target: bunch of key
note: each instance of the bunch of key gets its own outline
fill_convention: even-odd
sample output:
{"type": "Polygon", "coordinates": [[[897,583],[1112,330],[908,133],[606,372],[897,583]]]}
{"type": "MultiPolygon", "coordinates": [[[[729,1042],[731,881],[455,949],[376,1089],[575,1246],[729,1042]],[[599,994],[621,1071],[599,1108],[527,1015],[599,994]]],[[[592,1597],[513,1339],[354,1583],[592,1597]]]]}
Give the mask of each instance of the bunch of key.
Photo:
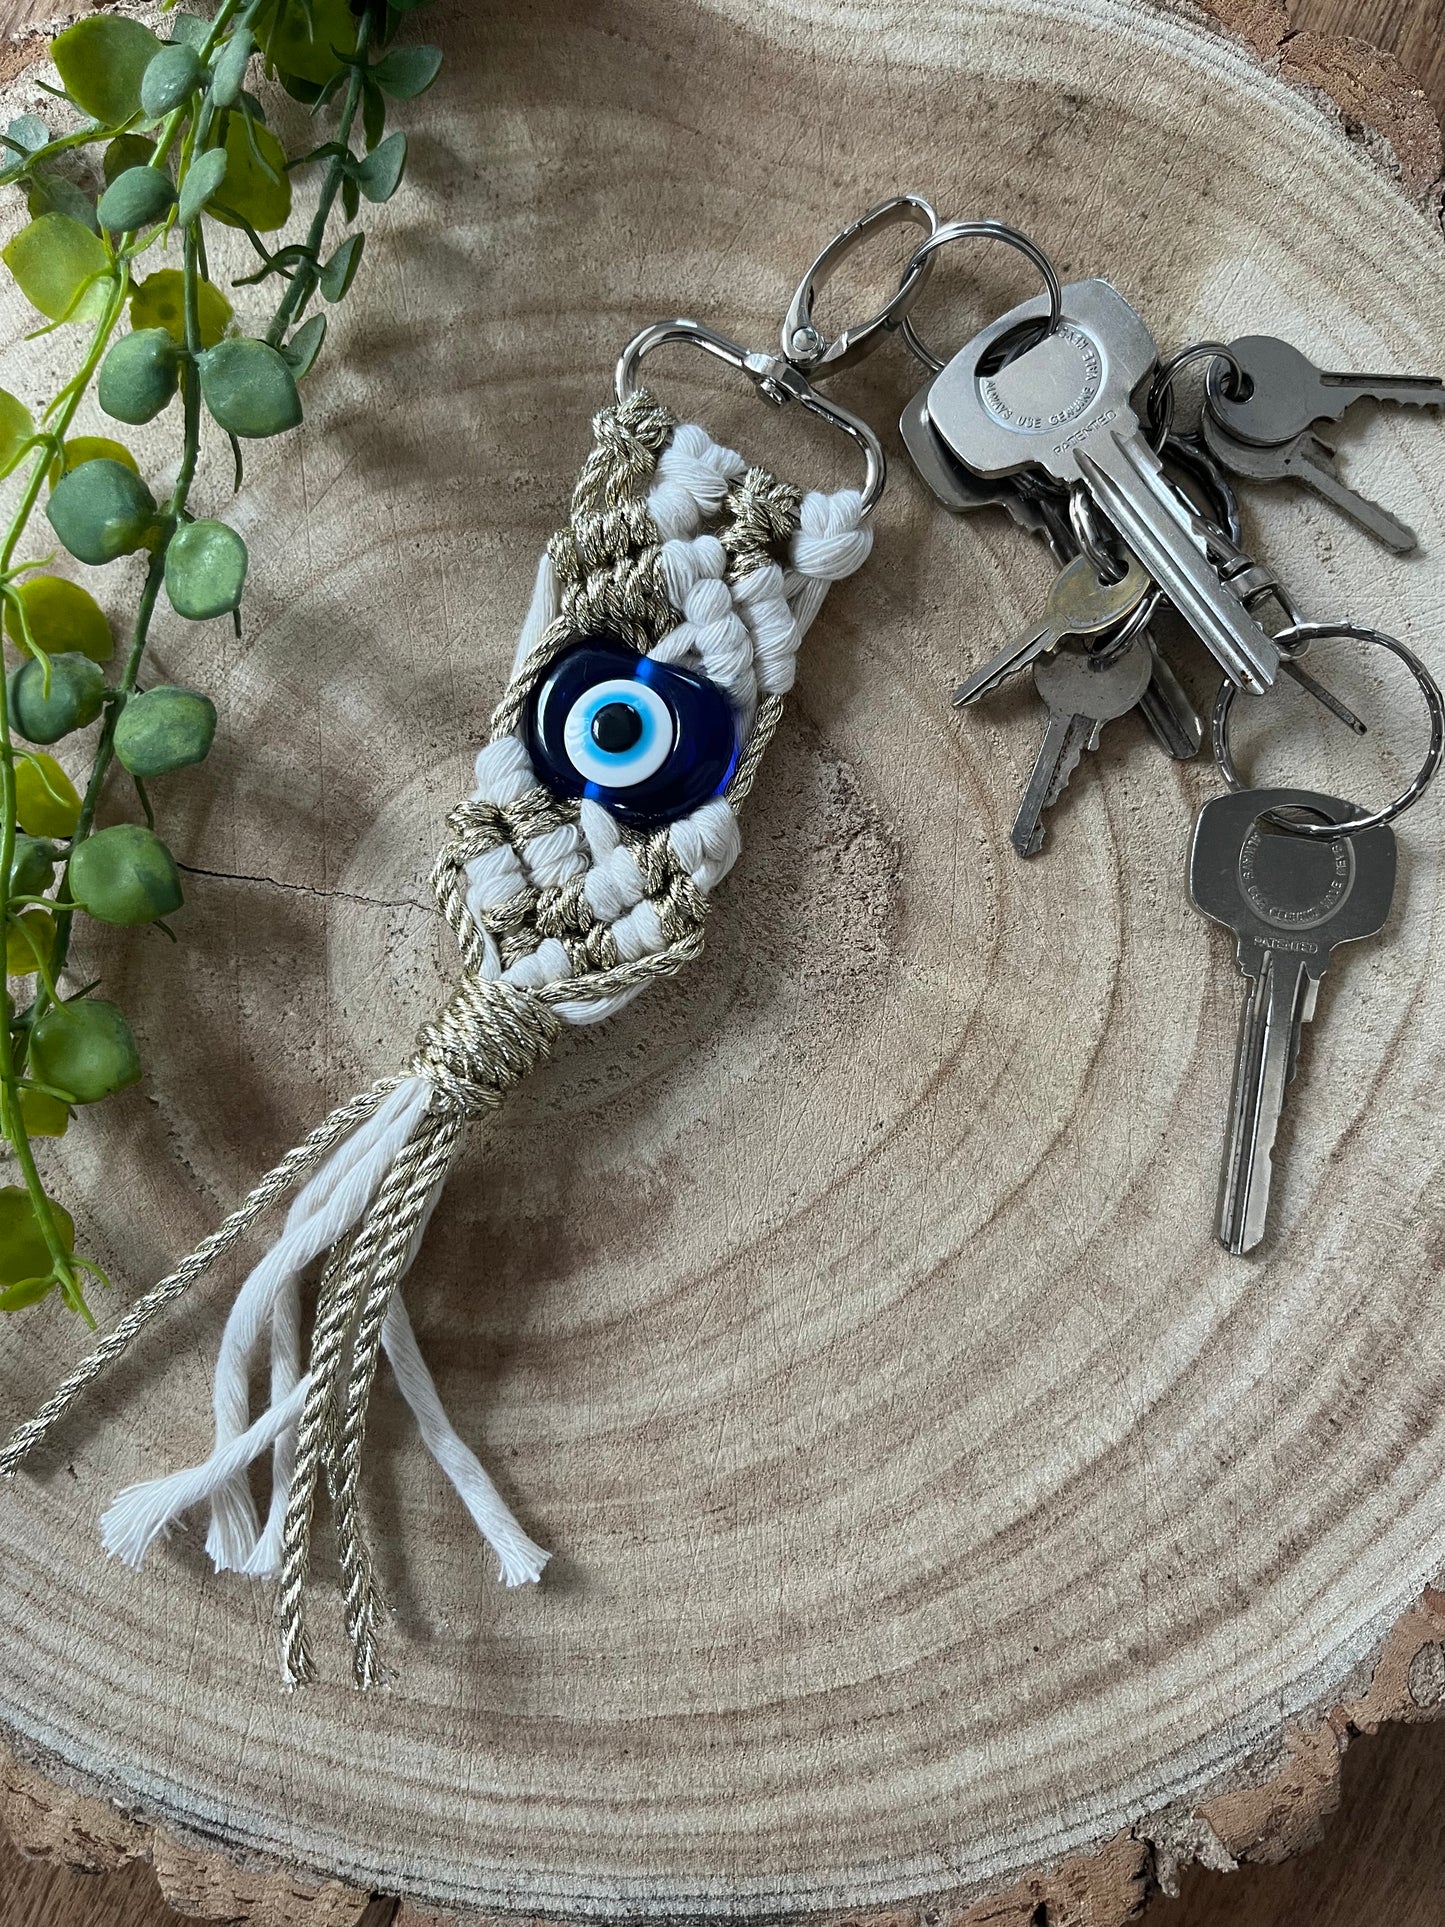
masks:
{"type": "Polygon", "coordinates": [[[1091,278],[1022,304],[981,330],[906,407],[900,428],[916,470],[944,506],[958,514],[996,505],[1048,545],[1059,568],[1040,619],[962,680],[953,700],[968,709],[1028,669],[1045,712],[1045,731],[1011,835],[1018,854],[1032,859],[1044,846],[1046,814],[1109,724],[1137,710],[1165,754],[1183,761],[1202,747],[1203,726],[1150,630],[1161,601],[1172,608],[1214,658],[1225,679],[1215,714],[1215,744],[1233,792],[1205,805],[1196,825],[1188,878],[1195,907],[1235,933],[1239,966],[1250,984],[1241,1018],[1219,1202],[1218,1239],[1233,1254],[1253,1250],[1264,1237],[1275,1135],[1322,973],[1338,945],[1378,933],[1391,911],[1396,843],[1387,821],[1421,794],[1441,761],[1441,695],[1428,670],[1404,646],[1345,622],[1325,632],[1384,642],[1408,663],[1431,709],[1432,752],[1407,796],[1370,817],[1355,803],[1313,791],[1241,788],[1222,744],[1228,701],[1236,689],[1259,696],[1286,672],[1361,734],[1365,726],[1300,665],[1311,631],[1274,574],[1243,551],[1232,481],[1297,481],[1312,490],[1397,554],[1415,548],[1414,532],[1344,483],[1321,429],[1364,400],[1440,407],[1445,387],[1437,377],[1324,374],[1291,344],[1262,335],[1182,350],[1164,371],[1143,318],[1108,282],[1091,278]],[[1174,435],[1171,375],[1195,354],[1211,359],[1198,431],[1174,435]],[[1270,602],[1285,616],[1272,634],[1260,618],[1270,602]]]}

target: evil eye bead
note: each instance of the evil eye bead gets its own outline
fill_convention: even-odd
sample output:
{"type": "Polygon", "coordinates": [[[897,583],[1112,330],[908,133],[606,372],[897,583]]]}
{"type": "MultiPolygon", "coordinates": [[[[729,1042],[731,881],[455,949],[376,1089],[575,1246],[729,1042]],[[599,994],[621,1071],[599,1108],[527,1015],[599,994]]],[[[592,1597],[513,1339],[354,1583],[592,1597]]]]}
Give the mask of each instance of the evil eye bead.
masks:
{"type": "Polygon", "coordinates": [[[739,754],[737,725],[729,700],[716,685],[685,670],[653,660],[608,637],[582,641],[561,655],[530,697],[525,723],[525,744],[538,775],[557,795],[595,800],[628,825],[647,828],[673,822],[725,788],[739,754]]]}

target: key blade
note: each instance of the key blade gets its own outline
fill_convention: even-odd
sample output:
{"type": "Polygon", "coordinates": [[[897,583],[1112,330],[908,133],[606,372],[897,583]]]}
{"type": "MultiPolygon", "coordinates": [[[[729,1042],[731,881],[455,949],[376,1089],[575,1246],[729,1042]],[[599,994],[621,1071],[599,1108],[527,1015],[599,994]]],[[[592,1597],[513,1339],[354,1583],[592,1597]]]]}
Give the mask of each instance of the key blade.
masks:
{"type": "Polygon", "coordinates": [[[1021,857],[1033,857],[1041,851],[1044,839],[1044,812],[1061,793],[1088,746],[1096,724],[1090,717],[1052,715],[1011,833],[1012,845],[1021,857]]]}
{"type": "Polygon", "coordinates": [[[1138,705],[1143,720],[1161,749],[1174,761],[1188,761],[1198,754],[1203,740],[1203,723],[1173,671],[1153,643],[1148,641],[1153,663],[1151,679],[1138,705]]]}
{"type": "Polygon", "coordinates": [[[1219,1192],[1217,1235],[1220,1245],[1236,1256],[1257,1249],[1265,1234],[1272,1178],[1273,1148],[1298,1055],[1299,1033],[1315,1008],[1304,960],[1266,951],[1258,976],[1252,978],[1240,1022],[1228,1131],[1219,1192]]]}
{"type": "Polygon", "coordinates": [[[1322,403],[1328,403],[1328,412],[1316,416],[1315,421],[1336,420],[1359,401],[1370,401],[1392,405],[1438,408],[1445,404],[1445,380],[1437,376],[1324,373],[1319,376],[1322,403]]]}
{"type": "Polygon", "coordinates": [[[1045,624],[1007,645],[955,688],[952,698],[953,707],[968,707],[990,694],[1009,678],[1030,666],[1042,656],[1058,646],[1061,636],[1045,624]]]}
{"type": "Polygon", "coordinates": [[[1415,532],[1392,514],[1345,483],[1338,473],[1333,452],[1316,436],[1306,431],[1283,455],[1282,473],[1299,482],[1340,511],[1374,539],[1398,555],[1410,554],[1418,546],[1415,532]]]}
{"type": "Polygon", "coordinates": [[[1216,574],[1205,553],[1204,523],[1169,486],[1160,462],[1133,424],[1132,434],[1110,429],[1095,433],[1075,454],[1079,472],[1126,545],[1219,662],[1232,682],[1251,693],[1260,693],[1274,682],[1280,656],[1269,637],[1216,574]]]}

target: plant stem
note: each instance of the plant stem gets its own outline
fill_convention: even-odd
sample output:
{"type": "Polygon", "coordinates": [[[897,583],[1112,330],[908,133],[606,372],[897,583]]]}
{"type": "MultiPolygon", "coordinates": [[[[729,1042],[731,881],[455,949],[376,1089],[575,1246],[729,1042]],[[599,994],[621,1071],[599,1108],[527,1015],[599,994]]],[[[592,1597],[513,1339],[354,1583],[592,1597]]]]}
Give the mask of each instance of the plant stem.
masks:
{"type": "MultiPolygon", "coordinates": [[[[287,287],[265,337],[272,346],[279,346],[289,327],[300,317],[318,284],[320,253],[329,216],[346,175],[346,164],[339,155],[331,158],[305,242],[307,258],[287,287]]],[[[365,59],[370,37],[371,11],[363,11],[357,23],[355,55],[334,139],[339,147],[349,150],[351,131],[364,93],[365,59]]]]}

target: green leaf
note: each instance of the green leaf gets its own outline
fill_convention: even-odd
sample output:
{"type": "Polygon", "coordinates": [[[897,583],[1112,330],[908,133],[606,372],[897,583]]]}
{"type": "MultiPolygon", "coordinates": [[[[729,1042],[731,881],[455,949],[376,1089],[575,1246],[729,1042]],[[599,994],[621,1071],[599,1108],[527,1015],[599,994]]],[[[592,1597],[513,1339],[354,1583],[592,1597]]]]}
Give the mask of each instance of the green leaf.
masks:
{"type": "Polygon", "coordinates": [[[34,219],[48,213],[65,214],[93,232],[100,231],[96,208],[90,196],[68,177],[49,167],[31,175],[27,195],[27,210],[34,219]]]}
{"type": "Polygon", "coordinates": [[[22,115],[9,123],[5,131],[9,140],[30,154],[48,144],[51,137],[44,121],[33,115],[22,115]]]}
{"type": "Polygon", "coordinates": [[[385,131],[386,113],[386,100],[381,91],[368,81],[364,84],[362,114],[364,147],[368,151],[374,149],[382,139],[385,131]]]}
{"type": "MultiPolygon", "coordinates": [[[[0,1301],[0,1309],[13,1309],[20,1303],[34,1300],[17,1296],[38,1283],[45,1288],[35,1295],[42,1297],[54,1282],[51,1276],[53,1258],[29,1195],[22,1186],[8,1185],[0,1188],[0,1283],[8,1288],[0,1301]]],[[[74,1249],[74,1224],[69,1214],[53,1200],[47,1199],[62,1248],[68,1253],[74,1249]]]]}
{"type": "Polygon", "coordinates": [[[72,1103],[96,1102],[138,1080],[142,1073],[134,1038],[119,1007],[104,999],[88,998],[50,1007],[32,1028],[30,1062],[36,1081],[64,1092],[72,1103]]]}
{"type": "Polygon", "coordinates": [[[241,28],[234,33],[216,57],[210,91],[211,100],[218,109],[227,109],[234,106],[243,89],[247,66],[256,48],[256,42],[249,29],[241,28]]]}
{"type": "Polygon", "coordinates": [[[175,612],[189,620],[204,620],[230,613],[241,604],[248,560],[246,546],[240,535],[219,520],[198,520],[178,527],[168,546],[165,561],[165,588],[175,612]]]}
{"type": "MultiPolygon", "coordinates": [[[[131,326],[137,330],[154,327],[164,328],[179,346],[186,346],[184,303],[184,275],[180,269],[162,269],[135,285],[130,304],[131,326]]],[[[203,348],[211,347],[221,340],[232,318],[232,308],[225,296],[210,281],[202,279],[199,284],[198,301],[200,338],[203,348]]]]}
{"type": "Polygon", "coordinates": [[[192,14],[177,10],[170,15],[171,42],[201,48],[210,35],[211,24],[208,20],[192,14]]]}
{"type": "Polygon", "coordinates": [[[228,159],[225,148],[214,148],[196,157],[186,169],[180,190],[178,216],[181,223],[187,225],[198,217],[205,205],[221,186],[227,173],[228,159]]]}
{"type": "Polygon", "coordinates": [[[223,146],[227,161],[225,194],[214,202],[211,211],[217,219],[236,227],[239,219],[262,233],[282,227],[291,214],[292,194],[284,150],[274,134],[260,124],[249,125],[241,111],[228,114],[223,146]]]}
{"type": "Polygon", "coordinates": [[[314,83],[324,83],[344,66],[344,57],[355,53],[357,24],[347,0],[275,0],[273,5],[264,9],[257,27],[267,60],[283,72],[314,83]]]}
{"type": "Polygon", "coordinates": [[[398,131],[389,136],[354,166],[353,175],[362,194],[372,203],[385,203],[400,184],[406,160],[406,136],[398,131]]]}
{"type": "Polygon", "coordinates": [[[428,89],[436,79],[443,60],[442,50],[435,45],[421,44],[391,49],[370,70],[370,78],[394,99],[408,100],[417,97],[428,89]]]}
{"type": "Polygon", "coordinates": [[[0,476],[10,473],[22,455],[26,445],[35,432],[34,425],[29,412],[21,401],[6,390],[0,389],[0,476]]]}
{"type": "Polygon", "coordinates": [[[341,301],[349,290],[362,257],[365,236],[358,232],[346,237],[318,274],[318,285],[325,298],[333,304],[341,301]]]}
{"type": "Polygon", "coordinates": [[[97,662],[106,662],[113,653],[114,644],[107,618],[93,596],[79,584],[54,575],[36,574],[15,585],[5,599],[4,632],[18,646],[24,646],[17,601],[23,605],[26,626],[35,645],[50,654],[77,650],[97,662]]]}
{"type": "Polygon", "coordinates": [[[35,836],[68,838],[73,834],[80,816],[81,800],[72,782],[56,759],[43,751],[34,751],[16,757],[15,786],[17,820],[22,829],[35,836]]]}
{"type": "Polygon", "coordinates": [[[79,109],[105,126],[124,122],[141,111],[141,82],[146,69],[162,44],[154,33],[137,21],[119,15],[88,15],[57,37],[52,46],[51,53],[65,88],[79,109]]]}
{"type": "Polygon", "coordinates": [[[227,432],[241,437],[258,438],[273,435],[298,424],[303,414],[292,371],[278,350],[259,340],[236,338],[225,340],[198,358],[202,396],[213,418],[227,432]]]}
{"type": "Polygon", "coordinates": [[[63,457],[58,464],[52,464],[50,478],[52,486],[64,474],[88,461],[106,459],[120,462],[138,476],[140,471],[136,459],[124,445],[110,438],[94,436],[80,436],[66,439],[63,444],[63,457]]]}
{"type": "Polygon", "coordinates": [[[63,475],[50,495],[45,514],[61,543],[81,561],[99,566],[145,546],[154,529],[157,511],[154,498],[140,477],[118,461],[93,459],[63,475]]]}
{"type": "Polygon", "coordinates": [[[48,839],[17,833],[14,843],[9,882],[10,896],[43,894],[52,884],[54,866],[60,854],[56,845],[48,839]]]}
{"type": "Polygon", "coordinates": [[[127,169],[106,189],[96,210],[101,226],[115,233],[132,232],[152,225],[163,218],[175,203],[176,195],[171,178],[161,169],[146,166],[127,169]]]}
{"type": "Polygon", "coordinates": [[[281,351],[298,381],[310,372],[320,351],[327,329],[327,316],[318,312],[303,323],[283,346],[281,351]]]}
{"type": "Polygon", "coordinates": [[[342,182],[341,197],[344,217],[348,222],[354,221],[359,211],[360,191],[357,181],[349,171],[342,182]]]}
{"type": "Polygon", "coordinates": [[[145,780],[197,763],[209,753],[217,721],[215,706],[203,693],[178,686],[163,685],[129,698],[117,719],[113,739],[116,754],[123,767],[135,777],[145,780]]]}
{"type": "Polygon", "coordinates": [[[102,163],[104,178],[107,186],[129,168],[148,165],[156,152],[156,143],[141,135],[129,133],[119,136],[106,146],[102,163]]]}
{"type": "Polygon", "coordinates": [[[101,710],[106,682],[102,668],[83,653],[62,653],[41,661],[29,656],[9,675],[7,687],[14,723],[20,734],[32,743],[51,744],[95,720],[101,710]],[[46,693],[47,670],[50,688],[46,693]]]}
{"type": "Polygon", "coordinates": [[[114,341],[101,364],[97,393],[100,408],[111,417],[132,425],[149,422],[169,403],[177,391],[181,355],[176,343],[167,329],[158,327],[135,331],[114,341]]]}
{"type": "Polygon", "coordinates": [[[103,309],[106,291],[98,277],[110,272],[110,255],[100,238],[66,214],[52,213],[41,216],[22,229],[0,254],[23,293],[39,311],[53,320],[95,320],[103,309]]]}
{"type": "MultiPolygon", "coordinates": [[[[139,925],[155,921],[181,908],[183,898],[178,870],[170,850],[154,832],[137,824],[119,824],[86,837],[73,847],[66,875],[71,898],[91,915],[100,920],[119,925],[139,925]]],[[[64,1079],[42,1076],[40,1080],[71,1092],[75,1087],[64,1079]]]]}
{"type": "Polygon", "coordinates": [[[11,918],[7,925],[5,944],[5,966],[7,975],[25,976],[38,974],[42,958],[48,967],[53,965],[55,930],[54,916],[48,911],[33,908],[11,918]]]}
{"type": "Polygon", "coordinates": [[[140,94],[142,110],[150,119],[157,120],[184,104],[202,83],[203,71],[197,50],[186,41],[161,47],[147,67],[142,78],[140,94]]]}

